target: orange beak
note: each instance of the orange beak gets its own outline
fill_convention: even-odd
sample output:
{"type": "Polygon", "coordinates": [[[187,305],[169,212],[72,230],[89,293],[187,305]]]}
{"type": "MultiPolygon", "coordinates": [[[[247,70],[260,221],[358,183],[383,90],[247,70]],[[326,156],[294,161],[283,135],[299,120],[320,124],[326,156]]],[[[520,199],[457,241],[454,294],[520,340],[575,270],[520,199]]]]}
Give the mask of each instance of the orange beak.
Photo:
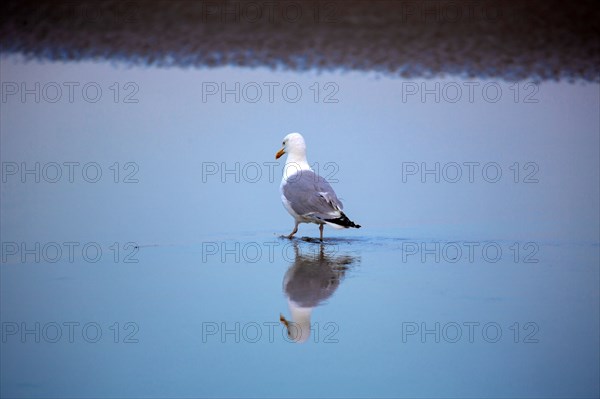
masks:
{"type": "Polygon", "coordinates": [[[283,148],[277,152],[275,158],[276,159],[278,159],[285,154],[284,148],[283,148]]]}

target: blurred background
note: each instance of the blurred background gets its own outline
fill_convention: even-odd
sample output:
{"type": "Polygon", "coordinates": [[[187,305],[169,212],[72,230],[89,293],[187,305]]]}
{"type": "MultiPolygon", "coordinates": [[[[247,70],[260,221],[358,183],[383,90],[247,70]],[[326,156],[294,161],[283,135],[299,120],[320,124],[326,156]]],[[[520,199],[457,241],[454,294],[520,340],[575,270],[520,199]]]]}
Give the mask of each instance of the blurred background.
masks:
{"type": "Polygon", "coordinates": [[[276,2],[214,1],[132,2],[24,2],[2,4],[0,73],[2,82],[0,122],[2,264],[0,269],[2,340],[0,393],[6,397],[595,397],[599,396],[600,94],[600,9],[595,2],[330,1],[276,2]],[[279,238],[293,229],[293,220],[281,205],[279,187],[284,159],[274,161],[283,137],[292,131],[304,134],[312,168],[331,182],[351,219],[363,226],[360,230],[326,230],[324,245],[300,237],[318,237],[317,225],[302,225],[294,242],[279,238]],[[280,316],[312,331],[298,336],[280,316]]]}

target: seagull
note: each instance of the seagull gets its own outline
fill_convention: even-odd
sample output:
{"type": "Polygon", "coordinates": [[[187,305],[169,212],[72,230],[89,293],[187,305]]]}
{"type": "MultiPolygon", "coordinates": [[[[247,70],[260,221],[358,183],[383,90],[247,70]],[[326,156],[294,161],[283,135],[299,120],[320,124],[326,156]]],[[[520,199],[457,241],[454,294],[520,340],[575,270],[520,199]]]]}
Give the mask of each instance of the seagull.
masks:
{"type": "Polygon", "coordinates": [[[323,229],[325,224],[337,229],[353,227],[354,228],[362,227],[350,220],[343,212],[343,206],[330,184],[325,179],[314,172],[308,164],[306,156],[306,146],[303,136],[298,133],[289,133],[283,140],[283,147],[276,154],[275,159],[279,159],[284,154],[288,154],[280,187],[282,202],[285,208],[295,220],[295,226],[292,232],[286,237],[291,239],[297,231],[300,223],[314,223],[319,225],[320,235],[320,241],[323,241],[323,229]]]}
{"type": "Polygon", "coordinates": [[[307,253],[294,242],[294,261],[288,269],[284,277],[283,290],[288,299],[288,304],[292,320],[287,320],[284,315],[280,313],[280,321],[286,328],[288,337],[295,342],[302,343],[307,341],[311,332],[311,317],[313,309],[324,304],[335,292],[343,280],[346,273],[361,258],[347,255],[327,254],[325,250],[325,245],[321,243],[318,253],[307,253]]]}

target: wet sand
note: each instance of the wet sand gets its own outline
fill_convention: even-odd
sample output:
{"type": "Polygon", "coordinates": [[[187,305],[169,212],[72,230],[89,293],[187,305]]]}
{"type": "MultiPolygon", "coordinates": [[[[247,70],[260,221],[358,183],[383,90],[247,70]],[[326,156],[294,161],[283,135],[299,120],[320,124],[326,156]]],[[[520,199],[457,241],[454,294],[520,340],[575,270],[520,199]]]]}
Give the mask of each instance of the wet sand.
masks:
{"type": "Polygon", "coordinates": [[[414,1],[241,2],[193,2],[187,1],[155,2],[85,1],[75,4],[50,1],[20,1],[3,3],[0,36],[3,53],[18,52],[45,59],[60,60],[110,59],[136,64],[183,67],[208,67],[228,65],[298,70],[337,70],[370,71],[405,78],[451,76],[486,78],[551,80],[556,79],[600,81],[600,9],[596,1],[526,1],[522,2],[414,1]]]}

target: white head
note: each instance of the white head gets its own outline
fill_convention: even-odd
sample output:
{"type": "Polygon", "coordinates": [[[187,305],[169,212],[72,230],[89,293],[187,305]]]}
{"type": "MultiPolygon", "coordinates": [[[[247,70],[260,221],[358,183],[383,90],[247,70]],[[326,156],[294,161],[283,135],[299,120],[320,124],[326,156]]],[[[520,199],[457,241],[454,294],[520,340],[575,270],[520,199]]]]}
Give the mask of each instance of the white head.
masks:
{"type": "Polygon", "coordinates": [[[288,338],[297,343],[303,343],[307,341],[310,336],[311,328],[311,315],[313,308],[306,308],[300,307],[291,301],[288,301],[292,317],[292,322],[286,320],[284,316],[280,314],[280,320],[282,324],[284,324],[287,330],[287,334],[288,338]]]}
{"type": "Polygon", "coordinates": [[[280,157],[286,153],[289,154],[289,158],[292,158],[298,160],[306,160],[306,145],[304,139],[302,135],[298,133],[291,133],[284,137],[283,142],[283,146],[281,150],[276,154],[276,159],[280,158],[280,157]]]}

